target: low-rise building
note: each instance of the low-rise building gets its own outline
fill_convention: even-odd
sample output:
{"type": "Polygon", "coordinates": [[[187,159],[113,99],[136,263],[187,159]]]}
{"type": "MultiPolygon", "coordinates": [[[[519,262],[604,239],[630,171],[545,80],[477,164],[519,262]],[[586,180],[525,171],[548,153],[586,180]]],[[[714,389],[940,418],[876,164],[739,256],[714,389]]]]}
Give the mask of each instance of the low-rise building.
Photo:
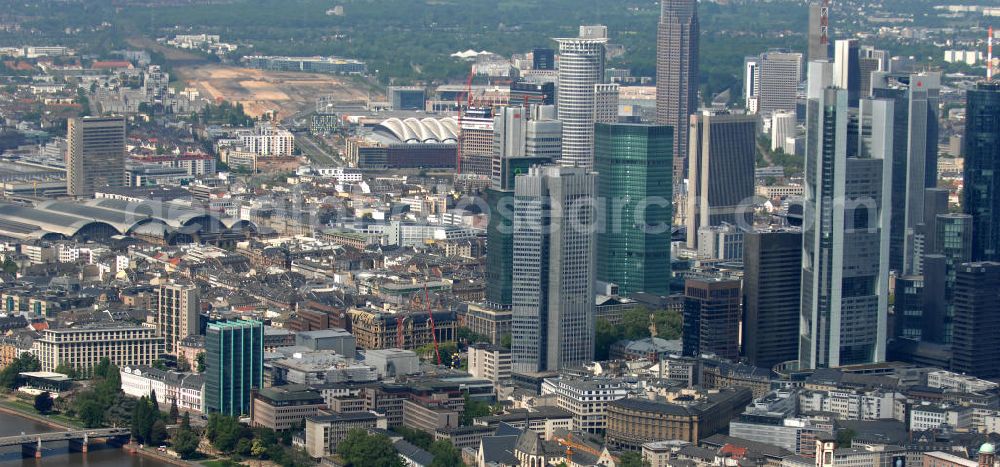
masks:
{"type": "Polygon", "coordinates": [[[459,427],[460,419],[461,412],[444,403],[434,404],[423,404],[410,400],[403,401],[403,425],[410,428],[423,431],[432,435],[439,429],[459,427]]]}
{"type": "Polygon", "coordinates": [[[321,394],[298,385],[288,385],[261,389],[252,396],[251,413],[251,425],[257,427],[265,427],[277,431],[282,431],[292,429],[298,429],[305,418],[317,416],[320,410],[326,407],[325,400],[321,394]]]}
{"type": "Polygon", "coordinates": [[[603,378],[583,379],[557,378],[548,378],[543,381],[541,395],[552,394],[556,395],[557,405],[573,414],[573,430],[591,433],[601,433],[607,426],[607,407],[611,402],[627,397],[634,389],[631,384],[622,379],[603,378]]]}
{"type": "Polygon", "coordinates": [[[351,430],[387,429],[386,418],[373,412],[363,412],[365,413],[320,415],[306,418],[305,439],[305,449],[312,458],[323,458],[336,453],[337,445],[344,439],[351,430]]]}
{"type": "Polygon", "coordinates": [[[158,403],[163,408],[167,408],[176,403],[179,410],[198,412],[204,412],[204,402],[205,378],[201,375],[164,371],[149,367],[126,367],[120,368],[121,388],[126,395],[136,398],[155,396],[158,403]]]}
{"type": "Polygon", "coordinates": [[[731,419],[741,412],[752,400],[752,395],[749,389],[741,388],[701,393],[682,392],[671,400],[631,398],[621,399],[608,404],[607,413],[607,431],[606,438],[608,445],[615,449],[637,451],[641,450],[643,444],[663,440],[680,440],[697,444],[702,438],[721,432],[727,428],[731,419]]]}

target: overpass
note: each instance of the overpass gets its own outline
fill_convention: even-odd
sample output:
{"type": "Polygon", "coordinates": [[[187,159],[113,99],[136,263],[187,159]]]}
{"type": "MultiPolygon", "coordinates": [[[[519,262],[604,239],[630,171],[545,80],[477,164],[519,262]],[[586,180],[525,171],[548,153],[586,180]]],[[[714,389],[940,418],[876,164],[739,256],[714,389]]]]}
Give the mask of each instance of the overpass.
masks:
{"type": "Polygon", "coordinates": [[[104,439],[106,443],[113,445],[124,445],[129,441],[132,431],[128,428],[107,428],[105,429],[96,429],[72,431],[62,431],[37,434],[0,437],[0,447],[6,447],[18,445],[22,446],[22,456],[40,458],[42,454],[43,443],[60,442],[68,441],[70,451],[87,452],[91,441],[95,439],[104,439]]]}

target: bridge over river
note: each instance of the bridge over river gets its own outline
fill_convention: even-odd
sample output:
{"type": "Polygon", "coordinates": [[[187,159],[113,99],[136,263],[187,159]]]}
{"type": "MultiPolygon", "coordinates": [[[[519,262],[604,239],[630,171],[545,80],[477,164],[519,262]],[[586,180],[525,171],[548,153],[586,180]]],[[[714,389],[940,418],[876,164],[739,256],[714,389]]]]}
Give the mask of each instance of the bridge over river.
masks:
{"type": "Polygon", "coordinates": [[[124,445],[129,441],[131,433],[130,428],[107,428],[105,429],[96,429],[72,431],[60,431],[36,434],[26,434],[4,437],[0,437],[0,447],[20,445],[22,449],[22,456],[40,458],[42,454],[43,443],[68,442],[71,451],[87,452],[89,443],[102,440],[109,444],[116,445],[124,445]]]}

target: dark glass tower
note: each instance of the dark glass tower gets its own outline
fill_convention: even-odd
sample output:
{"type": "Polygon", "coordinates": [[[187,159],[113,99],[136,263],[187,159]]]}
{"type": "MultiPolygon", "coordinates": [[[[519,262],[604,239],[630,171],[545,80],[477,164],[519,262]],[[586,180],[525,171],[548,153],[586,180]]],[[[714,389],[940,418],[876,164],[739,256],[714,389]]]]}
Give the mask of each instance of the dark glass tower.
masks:
{"type": "Polygon", "coordinates": [[[250,413],[251,390],[263,388],[263,323],[252,320],[238,320],[209,323],[206,330],[206,342],[205,401],[206,411],[210,413],[221,413],[228,416],[238,416],[250,413]]]}
{"type": "Polygon", "coordinates": [[[989,262],[985,263],[967,263],[958,268],[956,276],[955,299],[955,317],[952,370],[985,379],[1000,377],[1000,263],[989,262]]]}
{"type": "Polygon", "coordinates": [[[1000,261],[1000,82],[978,83],[977,89],[967,91],[965,143],[964,200],[965,212],[974,217],[973,236],[973,261],[1000,261]]]}
{"type": "Polygon", "coordinates": [[[621,295],[643,292],[664,296],[669,294],[671,267],[670,258],[672,214],[672,163],[673,131],[672,127],[626,124],[597,124],[595,134],[595,167],[598,173],[598,198],[605,201],[605,227],[598,236],[597,273],[598,280],[618,284],[621,295]]]}
{"type": "Polygon", "coordinates": [[[801,293],[802,232],[797,230],[781,231],[759,231],[747,232],[744,237],[744,295],[743,354],[752,365],[770,369],[780,363],[798,359],[799,314],[801,293]]]}

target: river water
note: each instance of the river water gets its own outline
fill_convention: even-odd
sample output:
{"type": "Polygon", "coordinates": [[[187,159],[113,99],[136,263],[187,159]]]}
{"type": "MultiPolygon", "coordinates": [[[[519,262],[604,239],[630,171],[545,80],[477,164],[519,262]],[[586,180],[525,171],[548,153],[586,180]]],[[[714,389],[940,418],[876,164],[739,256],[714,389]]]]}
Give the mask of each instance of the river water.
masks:
{"type": "MultiPolygon", "coordinates": [[[[120,449],[107,447],[103,444],[93,444],[88,448],[89,452],[85,454],[74,452],[70,454],[67,442],[44,443],[43,459],[22,459],[20,446],[0,448],[0,466],[6,467],[23,466],[74,466],[97,467],[168,467],[170,464],[139,456],[133,456],[120,449]]],[[[17,416],[4,413],[0,413],[0,437],[19,435],[23,433],[30,434],[57,431],[61,431],[45,425],[17,416]]]]}

